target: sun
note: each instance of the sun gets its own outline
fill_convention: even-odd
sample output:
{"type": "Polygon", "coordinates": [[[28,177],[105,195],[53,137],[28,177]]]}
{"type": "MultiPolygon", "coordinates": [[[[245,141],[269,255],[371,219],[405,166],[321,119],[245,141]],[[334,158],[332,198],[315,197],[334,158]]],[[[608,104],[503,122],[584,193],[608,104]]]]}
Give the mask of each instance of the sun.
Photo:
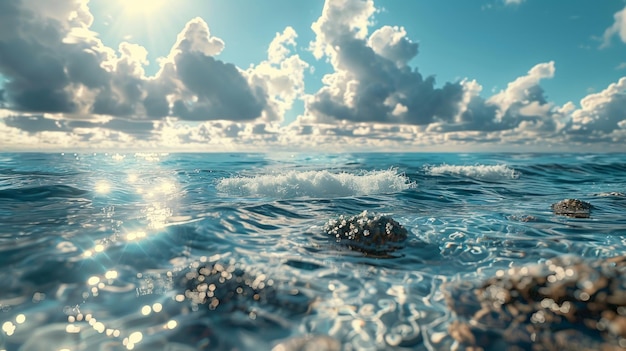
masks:
{"type": "Polygon", "coordinates": [[[140,45],[150,53],[154,53],[154,57],[148,55],[154,70],[157,66],[152,59],[168,53],[172,44],[163,38],[173,38],[179,29],[179,25],[182,12],[190,10],[187,5],[190,1],[160,0],[89,0],[89,5],[94,15],[94,28],[111,47],[117,46],[124,42],[140,45]]]}
{"type": "Polygon", "coordinates": [[[168,1],[169,0],[118,0],[121,8],[126,15],[138,16],[144,16],[149,17],[154,15],[158,12],[164,8],[168,1]]]}
{"type": "Polygon", "coordinates": [[[108,40],[120,42],[127,41],[142,45],[149,51],[158,46],[159,41],[173,30],[172,21],[179,17],[181,4],[173,0],[90,0],[90,5],[96,18],[103,27],[99,32],[108,40]]]}

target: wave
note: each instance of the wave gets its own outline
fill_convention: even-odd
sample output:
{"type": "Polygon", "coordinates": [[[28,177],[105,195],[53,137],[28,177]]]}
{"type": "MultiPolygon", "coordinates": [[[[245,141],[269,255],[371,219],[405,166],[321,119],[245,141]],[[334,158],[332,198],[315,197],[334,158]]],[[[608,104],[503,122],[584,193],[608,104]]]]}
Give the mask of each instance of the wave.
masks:
{"type": "Polygon", "coordinates": [[[73,198],[80,197],[87,193],[87,191],[69,186],[65,185],[50,185],[46,186],[29,187],[19,189],[13,188],[0,190],[0,198],[24,201],[35,201],[48,198],[73,198]]]}
{"type": "Polygon", "coordinates": [[[242,177],[222,178],[217,185],[218,191],[232,195],[251,197],[297,198],[301,197],[322,198],[327,198],[357,196],[399,192],[416,186],[405,175],[398,173],[396,169],[364,172],[360,174],[340,173],[332,173],[326,170],[310,171],[289,171],[285,173],[260,175],[251,177],[242,177]]]}
{"type": "Polygon", "coordinates": [[[446,174],[456,175],[482,179],[498,180],[501,179],[515,179],[519,178],[519,172],[503,164],[495,165],[467,165],[463,166],[442,164],[444,165],[432,166],[427,166],[426,171],[429,175],[438,176],[446,174]]]}

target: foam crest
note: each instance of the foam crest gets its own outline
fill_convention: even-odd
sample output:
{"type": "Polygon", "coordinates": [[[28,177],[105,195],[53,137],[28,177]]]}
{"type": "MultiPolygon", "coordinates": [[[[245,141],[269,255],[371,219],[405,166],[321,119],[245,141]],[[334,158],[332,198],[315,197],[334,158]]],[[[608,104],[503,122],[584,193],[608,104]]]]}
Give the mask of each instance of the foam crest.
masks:
{"type": "Polygon", "coordinates": [[[517,179],[519,176],[519,172],[503,164],[495,165],[467,165],[463,166],[442,164],[444,165],[432,166],[427,167],[427,173],[434,176],[447,174],[464,176],[483,179],[517,179]]]}
{"type": "Polygon", "coordinates": [[[217,185],[218,191],[231,195],[255,197],[295,198],[300,197],[327,198],[393,193],[408,189],[416,186],[404,175],[398,173],[396,169],[385,170],[364,172],[360,174],[340,173],[332,173],[326,170],[310,171],[289,171],[284,173],[259,175],[252,177],[244,177],[222,178],[217,185]]]}

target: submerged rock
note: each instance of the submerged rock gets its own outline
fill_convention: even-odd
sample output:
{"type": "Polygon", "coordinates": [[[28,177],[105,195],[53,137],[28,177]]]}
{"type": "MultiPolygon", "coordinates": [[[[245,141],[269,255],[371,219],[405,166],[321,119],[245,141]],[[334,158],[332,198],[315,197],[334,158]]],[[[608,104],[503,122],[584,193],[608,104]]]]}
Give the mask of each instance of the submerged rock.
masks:
{"type": "Polygon", "coordinates": [[[591,210],[594,207],[589,203],[581,200],[575,199],[566,199],[551,205],[552,209],[555,214],[560,215],[577,218],[589,218],[591,210]]]}
{"type": "Polygon", "coordinates": [[[231,261],[227,263],[214,262],[200,265],[184,275],[182,284],[185,288],[184,296],[196,305],[207,305],[210,310],[232,311],[239,310],[246,312],[251,312],[256,305],[270,305],[278,307],[288,313],[302,313],[308,310],[310,302],[309,298],[295,289],[284,290],[276,287],[276,282],[266,274],[251,272],[242,265],[231,261]]]}
{"type": "Polygon", "coordinates": [[[330,220],[323,229],[328,235],[333,236],[336,242],[353,250],[365,253],[370,255],[383,256],[402,247],[402,243],[408,238],[408,231],[400,224],[389,216],[369,214],[366,210],[360,214],[355,216],[347,217],[342,215],[337,219],[330,220]]]}
{"type": "Polygon", "coordinates": [[[626,255],[589,263],[580,258],[568,257],[551,259],[540,265],[526,266],[497,272],[496,276],[480,284],[464,283],[445,289],[447,303],[460,319],[449,326],[450,335],[468,349],[505,350],[616,350],[626,348],[626,260],[626,255]]]}

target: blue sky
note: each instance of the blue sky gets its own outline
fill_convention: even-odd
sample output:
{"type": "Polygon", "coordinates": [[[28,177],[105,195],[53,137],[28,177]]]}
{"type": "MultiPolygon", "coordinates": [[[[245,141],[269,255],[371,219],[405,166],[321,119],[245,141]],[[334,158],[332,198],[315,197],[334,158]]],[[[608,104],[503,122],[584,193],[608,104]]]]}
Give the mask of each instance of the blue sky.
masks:
{"type": "Polygon", "coordinates": [[[43,5],[35,0],[13,0],[0,5],[0,73],[3,83],[0,98],[0,150],[115,150],[152,149],[179,151],[373,151],[377,150],[406,151],[623,151],[626,140],[626,76],[626,3],[620,0],[559,2],[534,0],[436,1],[349,0],[304,1],[100,0],[61,0],[43,5]]]}

